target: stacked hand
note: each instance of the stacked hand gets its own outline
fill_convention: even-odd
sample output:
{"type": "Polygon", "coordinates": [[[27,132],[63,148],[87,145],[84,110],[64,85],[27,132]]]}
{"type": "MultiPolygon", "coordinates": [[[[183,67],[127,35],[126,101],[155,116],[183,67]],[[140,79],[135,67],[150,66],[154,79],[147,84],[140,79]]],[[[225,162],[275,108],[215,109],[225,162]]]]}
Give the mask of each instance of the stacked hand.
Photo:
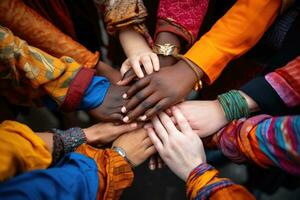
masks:
{"type": "Polygon", "coordinates": [[[111,142],[117,138],[121,135],[128,132],[134,131],[138,127],[136,123],[117,125],[112,124],[114,123],[98,123],[88,128],[84,129],[83,130],[86,136],[87,142],[89,144],[95,144],[98,146],[104,145],[109,143],[110,142],[111,142]]]}
{"type": "Polygon", "coordinates": [[[156,149],[164,161],[174,173],[178,175],[182,180],[186,181],[189,175],[194,168],[200,164],[206,162],[206,158],[202,142],[200,138],[192,129],[183,115],[180,110],[175,107],[172,108],[172,113],[179,128],[176,127],[172,120],[167,114],[163,112],[156,116],[152,120],[153,127],[147,127],[148,134],[152,141],[156,149]]]}
{"type": "Polygon", "coordinates": [[[156,150],[147,134],[146,130],[142,128],[122,135],[117,139],[113,142],[113,146],[122,148],[126,153],[127,157],[130,161],[132,163],[136,166],[139,165],[156,152],[156,150]]]}
{"type": "Polygon", "coordinates": [[[122,94],[130,87],[122,86],[120,86],[112,85],[112,83],[108,90],[104,100],[101,105],[89,111],[89,114],[95,118],[100,121],[112,122],[113,121],[121,121],[123,117],[123,113],[122,115],[121,110],[122,107],[127,101],[122,98],[122,94]]]}
{"type": "Polygon", "coordinates": [[[123,98],[129,100],[122,109],[122,112],[127,115],[122,120],[127,123],[134,120],[140,116],[139,119],[144,121],[150,118],[155,114],[179,102],[185,98],[193,87],[197,79],[192,69],[183,61],[180,61],[173,66],[162,68],[159,72],[153,73],[140,80],[135,83],[124,93],[123,98]]]}
{"type": "Polygon", "coordinates": [[[227,124],[228,122],[226,118],[225,114],[220,104],[217,100],[213,100],[215,101],[186,101],[176,105],[177,108],[179,108],[189,123],[192,129],[201,137],[206,137],[210,135],[215,133],[227,124]]]}

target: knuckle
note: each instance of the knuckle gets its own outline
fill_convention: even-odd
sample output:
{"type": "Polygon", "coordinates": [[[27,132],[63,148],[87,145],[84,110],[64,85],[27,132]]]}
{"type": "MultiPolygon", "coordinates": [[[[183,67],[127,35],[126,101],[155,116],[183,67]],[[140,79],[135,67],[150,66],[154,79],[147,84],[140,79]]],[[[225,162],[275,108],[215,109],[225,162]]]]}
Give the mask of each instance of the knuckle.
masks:
{"type": "Polygon", "coordinates": [[[140,92],[135,95],[136,100],[140,101],[144,99],[144,95],[140,92]]]}
{"type": "Polygon", "coordinates": [[[148,101],[143,101],[145,102],[142,102],[141,106],[143,109],[147,109],[147,108],[151,107],[152,103],[148,101]]]}

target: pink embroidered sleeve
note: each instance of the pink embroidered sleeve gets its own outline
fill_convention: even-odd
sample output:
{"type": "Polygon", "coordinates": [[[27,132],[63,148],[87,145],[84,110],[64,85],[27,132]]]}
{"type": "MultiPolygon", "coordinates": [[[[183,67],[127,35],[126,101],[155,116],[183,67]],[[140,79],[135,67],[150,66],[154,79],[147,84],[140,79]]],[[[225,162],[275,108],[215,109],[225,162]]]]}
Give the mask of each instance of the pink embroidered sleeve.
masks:
{"type": "Polygon", "coordinates": [[[299,56],[293,60],[283,67],[278,69],[274,72],[267,74],[265,77],[268,82],[273,88],[288,107],[294,107],[300,105],[300,56],[299,56]]]}
{"type": "Polygon", "coordinates": [[[208,0],[190,0],[182,1],[164,0],[160,0],[157,17],[157,24],[155,36],[156,37],[158,33],[163,32],[171,32],[183,38],[188,44],[189,47],[194,43],[197,38],[198,33],[208,8],[208,0]]]}

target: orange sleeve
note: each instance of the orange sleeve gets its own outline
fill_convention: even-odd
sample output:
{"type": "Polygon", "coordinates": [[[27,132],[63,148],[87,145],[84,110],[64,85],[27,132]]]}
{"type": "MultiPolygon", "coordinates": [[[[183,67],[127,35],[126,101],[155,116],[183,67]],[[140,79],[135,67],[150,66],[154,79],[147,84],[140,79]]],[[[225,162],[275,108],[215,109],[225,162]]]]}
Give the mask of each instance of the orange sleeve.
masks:
{"type": "Polygon", "coordinates": [[[208,164],[203,163],[195,168],[188,177],[187,182],[187,198],[191,200],[196,199],[204,199],[219,200],[224,199],[231,200],[229,199],[236,200],[251,200],[255,199],[254,197],[247,189],[240,185],[234,184],[230,179],[222,178],[218,178],[218,171],[208,164]]]}
{"type": "Polygon", "coordinates": [[[98,190],[97,199],[101,200],[103,199],[116,200],[120,199],[120,197],[124,189],[132,185],[134,175],[130,165],[126,160],[113,150],[109,149],[103,150],[94,148],[86,144],[83,144],[77,148],[76,152],[83,154],[95,160],[98,166],[99,186],[98,190]]]}
{"type": "Polygon", "coordinates": [[[208,78],[207,82],[210,84],[215,81],[229,62],[245,53],[256,44],[275,19],[280,10],[281,0],[238,0],[225,15],[214,24],[212,28],[198,40],[184,56],[189,59],[199,66],[204,72],[208,78]]]}
{"type": "Polygon", "coordinates": [[[12,177],[18,174],[38,169],[44,169],[48,168],[52,161],[52,156],[44,141],[38,136],[27,126],[18,122],[14,121],[10,121],[6,120],[0,124],[0,164],[0,182],[12,177]]]}
{"type": "Polygon", "coordinates": [[[99,57],[99,52],[93,53],[91,52],[68,36],[63,33],[48,21],[42,17],[37,13],[26,5],[20,0],[0,0],[0,24],[7,27],[19,37],[27,41],[31,45],[36,47],[56,57],[68,56],[73,58],[79,63],[88,68],[92,68],[97,64],[99,57]]]}

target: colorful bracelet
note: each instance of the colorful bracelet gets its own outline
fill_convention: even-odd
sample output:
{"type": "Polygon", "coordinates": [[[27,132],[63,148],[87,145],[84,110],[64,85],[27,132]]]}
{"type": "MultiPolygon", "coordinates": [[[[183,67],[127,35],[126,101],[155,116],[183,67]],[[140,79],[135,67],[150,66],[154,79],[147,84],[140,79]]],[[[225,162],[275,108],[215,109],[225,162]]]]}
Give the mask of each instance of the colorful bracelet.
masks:
{"type": "Polygon", "coordinates": [[[86,138],[85,134],[81,128],[75,127],[64,131],[62,130],[57,129],[53,129],[54,134],[53,137],[53,154],[52,152],[53,159],[53,163],[55,163],[59,161],[62,157],[68,153],[75,151],[76,148],[87,141],[86,138]]]}
{"type": "Polygon", "coordinates": [[[218,96],[218,100],[222,107],[227,118],[228,122],[232,121],[235,119],[239,119],[245,117],[249,117],[250,113],[250,111],[247,103],[245,98],[242,96],[238,90],[232,90],[228,92],[220,95],[218,96]]]}

